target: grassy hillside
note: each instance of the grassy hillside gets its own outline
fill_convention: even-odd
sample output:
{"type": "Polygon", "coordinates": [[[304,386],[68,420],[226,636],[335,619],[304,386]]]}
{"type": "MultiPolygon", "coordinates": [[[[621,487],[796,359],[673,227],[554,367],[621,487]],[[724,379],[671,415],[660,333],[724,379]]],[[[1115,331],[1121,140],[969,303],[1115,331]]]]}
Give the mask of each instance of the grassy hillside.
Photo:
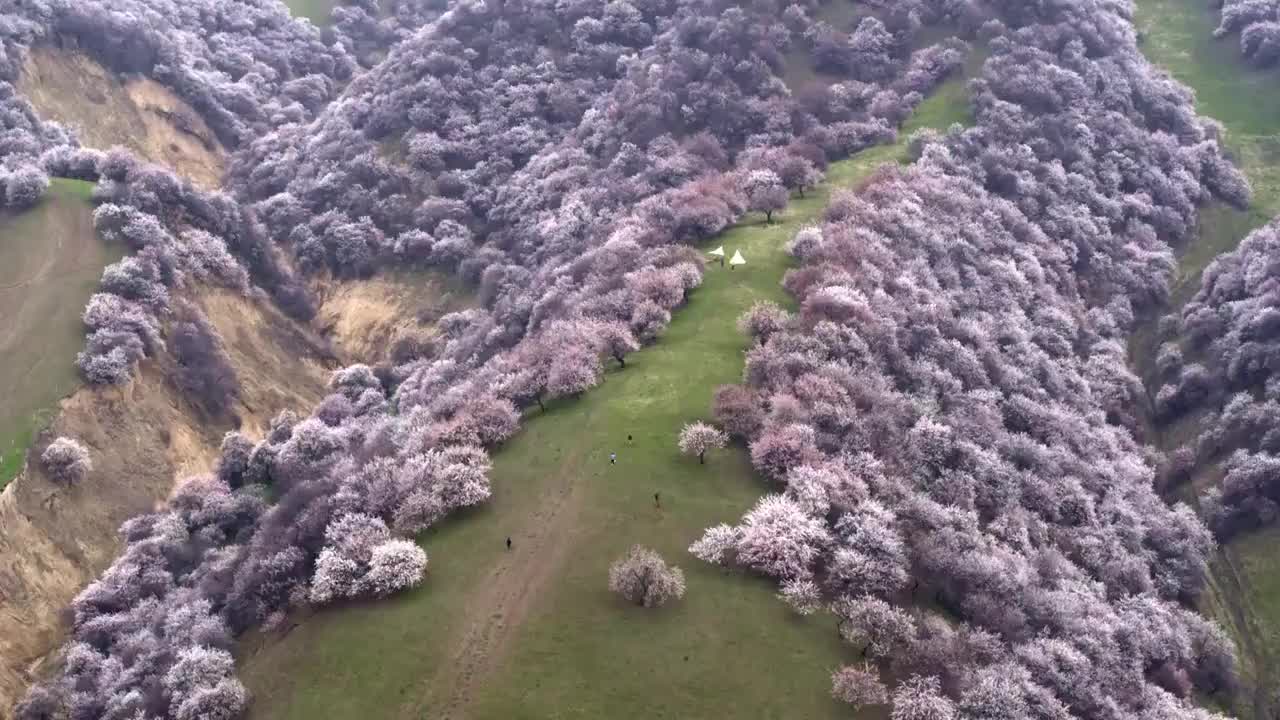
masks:
{"type": "MultiPolygon", "coordinates": [[[[841,645],[830,617],[795,618],[776,597],[772,582],[700,563],[685,551],[709,524],[736,520],[766,489],[740,447],[712,455],[705,466],[677,454],[674,437],[682,423],[706,416],[715,386],[740,380],[745,341],[734,329],[737,316],[759,298],[789,302],[779,285],[788,263],[782,246],[801,225],[817,220],[832,188],[856,183],[882,163],[904,158],[905,143],[870,150],[832,167],[827,184],[799,199],[771,226],[754,216],[707,245],[742,251],[749,264],[736,270],[711,266],[701,287],[656,345],[640,352],[586,396],[531,415],[522,433],[494,455],[494,498],[488,505],[421,538],[432,562],[423,586],[391,600],[318,613],[291,630],[250,643],[242,674],[255,697],[253,718],[343,718],[361,715],[383,718],[589,718],[633,716],[641,710],[653,717],[835,718],[850,715],[829,696],[828,673],[840,664],[857,661],[857,650],[841,645]],[[632,543],[649,544],[686,570],[689,588],[685,599],[661,610],[637,610],[612,597],[605,588],[606,567],[632,543]],[[618,465],[608,464],[609,452],[618,452],[618,465]]],[[[962,79],[953,80],[922,106],[904,135],[925,123],[942,126],[967,118],[962,79]]]]}
{"type": "MultiPolygon", "coordinates": [[[[1201,271],[1220,253],[1233,249],[1249,232],[1280,213],[1280,72],[1253,69],[1241,62],[1236,38],[1215,40],[1211,33],[1217,25],[1217,12],[1197,0],[1137,0],[1137,23],[1144,36],[1143,49],[1147,57],[1196,91],[1198,111],[1222,122],[1227,132],[1226,144],[1239,167],[1247,174],[1254,188],[1254,205],[1244,212],[1217,205],[1202,213],[1198,238],[1180,253],[1178,273],[1172,298],[1175,308],[1185,303],[1199,287],[1201,271]]],[[[1204,610],[1230,630],[1240,650],[1242,676],[1247,689],[1235,711],[1245,717],[1268,717],[1267,708],[1274,705],[1271,696],[1280,679],[1275,660],[1280,657],[1280,557],[1273,551],[1280,540],[1280,529],[1272,529],[1234,541],[1216,555],[1204,610]]],[[[1152,329],[1148,327],[1135,338],[1132,355],[1140,372],[1149,376],[1155,349],[1152,329]]],[[[1155,438],[1167,450],[1195,435],[1195,421],[1184,422],[1155,438]]],[[[1211,468],[1195,481],[1199,486],[1215,481],[1216,469],[1211,468]]]]}
{"type": "Polygon", "coordinates": [[[0,215],[0,319],[0,399],[0,488],[20,472],[25,451],[38,429],[51,418],[60,398],[70,393],[79,382],[73,359],[85,340],[80,316],[87,299],[96,289],[103,267],[119,257],[119,251],[100,242],[93,231],[91,206],[88,201],[91,185],[79,181],[55,180],[48,194],[38,207],[17,215],[0,215]]]}

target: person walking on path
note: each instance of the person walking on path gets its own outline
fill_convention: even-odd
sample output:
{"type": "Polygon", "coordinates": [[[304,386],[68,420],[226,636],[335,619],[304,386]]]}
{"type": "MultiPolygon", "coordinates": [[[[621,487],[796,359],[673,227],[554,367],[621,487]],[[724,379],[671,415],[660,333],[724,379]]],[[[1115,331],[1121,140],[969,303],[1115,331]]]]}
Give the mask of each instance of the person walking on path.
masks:
{"type": "Polygon", "coordinates": [[[610,455],[610,464],[616,464],[616,456],[617,458],[616,452],[611,452],[610,455]]]}
{"type": "Polygon", "coordinates": [[[627,438],[628,445],[631,445],[633,441],[633,437],[629,434],[627,438]]]}
{"type": "Polygon", "coordinates": [[[655,504],[655,508],[661,509],[660,498],[660,493],[655,491],[654,496],[655,504]]]}
{"type": "Polygon", "coordinates": [[[512,541],[509,535],[506,539],[506,545],[508,551],[512,548],[512,541]]]}

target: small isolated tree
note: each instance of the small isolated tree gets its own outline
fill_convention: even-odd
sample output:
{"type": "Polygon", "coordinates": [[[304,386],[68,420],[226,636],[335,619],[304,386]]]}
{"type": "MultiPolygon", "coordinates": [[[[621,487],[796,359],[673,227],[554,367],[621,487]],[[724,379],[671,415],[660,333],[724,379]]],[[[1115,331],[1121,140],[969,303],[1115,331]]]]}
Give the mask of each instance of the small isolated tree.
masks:
{"type": "Polygon", "coordinates": [[[880,705],[887,704],[889,699],[888,693],[877,672],[867,664],[861,667],[845,666],[832,673],[832,696],[837,699],[859,708],[869,705],[880,705]]]}
{"type": "Polygon", "coordinates": [[[59,437],[50,444],[40,457],[48,475],[55,481],[70,485],[82,481],[92,469],[92,464],[88,450],[77,441],[66,437],[59,437]]]}
{"type": "Polygon", "coordinates": [[[679,436],[679,448],[682,453],[688,455],[697,455],[701,464],[705,463],[705,454],[708,450],[723,448],[728,440],[727,435],[713,426],[702,422],[694,422],[684,426],[679,436]]]}
{"type": "Polygon", "coordinates": [[[654,551],[639,545],[634,545],[626,556],[620,559],[611,566],[609,573],[609,589],[639,606],[648,607],[661,606],[671,599],[682,597],[686,589],[684,574],[678,567],[670,566],[654,551]]]}
{"type": "Polygon", "coordinates": [[[747,174],[743,187],[751,210],[766,213],[766,223],[771,223],[773,213],[784,208],[788,199],[788,191],[776,173],[770,170],[754,170],[747,174]]]}

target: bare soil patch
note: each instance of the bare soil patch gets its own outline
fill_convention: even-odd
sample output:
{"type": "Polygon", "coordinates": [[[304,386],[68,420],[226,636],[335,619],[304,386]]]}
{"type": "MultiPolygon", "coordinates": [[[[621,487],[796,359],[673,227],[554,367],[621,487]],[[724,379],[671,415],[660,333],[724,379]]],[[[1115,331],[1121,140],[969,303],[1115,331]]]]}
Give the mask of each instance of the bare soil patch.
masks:
{"type": "Polygon", "coordinates": [[[426,271],[389,271],[372,278],[341,281],[325,277],[314,282],[311,289],[320,303],[314,325],[332,342],[340,356],[348,361],[373,363],[388,360],[397,343],[410,340],[427,341],[434,335],[433,323],[446,313],[465,307],[466,301],[455,282],[438,273],[426,271]]]}
{"type": "Polygon", "coordinates": [[[225,167],[225,152],[201,117],[184,101],[160,84],[148,78],[132,78],[124,81],[82,53],[50,47],[37,47],[29,52],[18,87],[44,119],[56,121],[74,129],[83,145],[103,149],[118,145],[126,147],[153,163],[166,165],[206,189],[218,189],[225,167]]]}

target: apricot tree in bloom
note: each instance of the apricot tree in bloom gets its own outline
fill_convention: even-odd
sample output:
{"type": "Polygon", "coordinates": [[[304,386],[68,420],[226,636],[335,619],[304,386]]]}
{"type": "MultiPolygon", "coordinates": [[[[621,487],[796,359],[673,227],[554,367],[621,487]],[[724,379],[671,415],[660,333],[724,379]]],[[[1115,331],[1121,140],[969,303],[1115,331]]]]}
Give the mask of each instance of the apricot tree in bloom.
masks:
{"type": "Polygon", "coordinates": [[[845,666],[832,673],[832,695],[837,699],[859,708],[868,705],[882,705],[888,703],[889,697],[886,688],[879,678],[879,673],[870,665],[854,666],[845,666]]]}
{"type": "Polygon", "coordinates": [[[697,455],[701,464],[705,463],[705,455],[708,450],[723,448],[726,444],[728,439],[726,434],[713,426],[702,422],[695,422],[684,425],[679,437],[679,448],[682,453],[688,455],[697,455]]]}
{"type": "Polygon", "coordinates": [[[41,455],[41,460],[46,471],[53,480],[69,485],[81,481],[92,469],[92,464],[88,450],[76,440],[65,437],[59,437],[51,443],[41,455]]]}
{"type": "Polygon", "coordinates": [[[659,607],[674,598],[678,599],[684,595],[686,587],[683,571],[674,566],[669,566],[655,551],[635,544],[627,555],[615,562],[609,569],[609,589],[639,606],[648,607],[659,607]]]}

